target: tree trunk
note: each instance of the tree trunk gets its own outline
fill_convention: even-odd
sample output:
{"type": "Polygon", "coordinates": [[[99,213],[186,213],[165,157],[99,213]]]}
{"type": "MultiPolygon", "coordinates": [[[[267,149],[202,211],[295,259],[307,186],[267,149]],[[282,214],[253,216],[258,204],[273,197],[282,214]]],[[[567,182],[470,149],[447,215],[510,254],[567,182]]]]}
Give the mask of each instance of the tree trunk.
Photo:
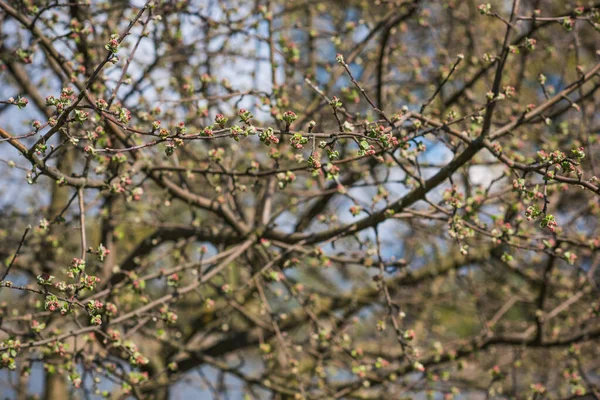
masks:
{"type": "Polygon", "coordinates": [[[53,373],[46,372],[45,377],[44,400],[66,400],[69,398],[68,393],[68,388],[67,383],[65,377],[57,372],[53,373]]]}
{"type": "MultiPolygon", "coordinates": [[[[57,371],[51,372],[45,371],[45,377],[44,400],[65,400],[69,398],[68,387],[67,382],[65,377],[57,371]]],[[[48,220],[51,221],[64,209],[69,199],[69,188],[55,185],[53,187],[51,202],[48,211],[48,220]]],[[[53,274],[51,267],[56,261],[56,255],[52,246],[45,246],[45,250],[40,255],[40,260],[42,267],[42,272],[50,274],[53,274]]],[[[57,168],[69,175],[73,165],[73,151],[67,150],[58,159],[57,168]]],[[[47,361],[52,362],[52,358],[47,361]]]]}

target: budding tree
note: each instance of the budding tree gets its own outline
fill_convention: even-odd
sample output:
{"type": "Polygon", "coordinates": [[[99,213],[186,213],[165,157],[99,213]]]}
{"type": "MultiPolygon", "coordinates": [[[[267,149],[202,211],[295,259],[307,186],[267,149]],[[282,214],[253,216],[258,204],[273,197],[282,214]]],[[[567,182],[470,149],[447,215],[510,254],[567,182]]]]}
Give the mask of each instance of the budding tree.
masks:
{"type": "Polygon", "coordinates": [[[564,1],[351,0],[347,1],[211,0],[98,1],[94,0],[0,0],[0,256],[0,389],[10,398],[139,398],[350,399],[449,398],[600,398],[600,277],[600,95],[600,3],[564,1]]]}

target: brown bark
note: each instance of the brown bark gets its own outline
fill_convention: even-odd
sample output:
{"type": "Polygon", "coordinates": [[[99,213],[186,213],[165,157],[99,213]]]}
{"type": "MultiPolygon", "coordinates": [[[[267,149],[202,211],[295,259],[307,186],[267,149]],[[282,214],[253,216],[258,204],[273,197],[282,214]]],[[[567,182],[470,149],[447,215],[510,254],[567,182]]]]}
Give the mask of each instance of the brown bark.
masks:
{"type": "MultiPolygon", "coordinates": [[[[51,373],[46,370],[45,377],[44,400],[69,399],[66,377],[57,372],[51,373]]],[[[51,201],[48,211],[48,215],[52,219],[60,213],[62,209],[66,206],[69,199],[69,187],[62,187],[54,184],[51,201]]],[[[43,273],[52,273],[50,266],[54,265],[56,260],[56,255],[51,246],[45,246],[40,258],[43,273]]],[[[70,171],[72,168],[73,160],[72,151],[66,151],[59,159],[57,166],[62,170],[66,171],[65,167],[70,171]]]]}

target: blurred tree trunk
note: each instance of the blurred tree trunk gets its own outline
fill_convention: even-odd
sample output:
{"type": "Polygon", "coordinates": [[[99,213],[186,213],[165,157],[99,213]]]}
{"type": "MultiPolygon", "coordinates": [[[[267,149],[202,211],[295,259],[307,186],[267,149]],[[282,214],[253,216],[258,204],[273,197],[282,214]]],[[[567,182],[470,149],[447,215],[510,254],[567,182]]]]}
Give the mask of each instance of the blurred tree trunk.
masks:
{"type": "MultiPolygon", "coordinates": [[[[68,385],[65,377],[57,371],[50,371],[46,370],[45,375],[44,400],[69,399],[68,385]]],[[[69,200],[69,187],[62,187],[59,185],[53,185],[51,200],[48,211],[48,218],[50,222],[65,208],[69,200]]],[[[51,266],[56,265],[56,261],[57,256],[52,246],[48,244],[40,253],[40,260],[43,273],[53,274],[57,272],[52,270],[51,266]]],[[[72,150],[69,149],[60,155],[57,162],[57,168],[69,176],[72,170],[74,159],[72,150]]],[[[56,231],[57,225],[51,225],[50,230],[56,231]]],[[[61,134],[61,140],[65,139],[61,134]]]]}
{"type": "Polygon", "coordinates": [[[27,400],[28,396],[28,391],[29,375],[24,373],[26,369],[27,365],[21,365],[19,373],[18,384],[16,394],[16,400],[27,400]]]}
{"type": "Polygon", "coordinates": [[[52,373],[46,372],[45,377],[44,400],[49,400],[68,399],[68,390],[67,383],[64,377],[57,373],[52,373]]]}

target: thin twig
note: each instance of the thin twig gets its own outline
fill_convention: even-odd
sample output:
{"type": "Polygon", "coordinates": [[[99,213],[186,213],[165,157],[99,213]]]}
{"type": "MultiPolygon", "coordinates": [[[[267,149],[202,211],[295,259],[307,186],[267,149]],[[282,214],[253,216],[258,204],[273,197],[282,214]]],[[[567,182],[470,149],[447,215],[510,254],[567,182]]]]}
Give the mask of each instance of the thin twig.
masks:
{"type": "Polygon", "coordinates": [[[86,234],[85,229],[85,218],[84,197],[84,193],[83,188],[79,188],[78,194],[79,200],[80,221],[81,241],[81,259],[85,261],[87,246],[86,234]]]}
{"type": "Polygon", "coordinates": [[[438,86],[432,96],[422,105],[419,113],[422,114],[427,106],[431,103],[447,82],[453,73],[454,73],[458,66],[464,58],[462,54],[458,56],[456,61],[448,74],[441,84],[438,86]]]}
{"type": "Polygon", "coordinates": [[[21,249],[24,244],[27,235],[31,228],[31,226],[28,226],[24,232],[18,246],[16,251],[12,259],[2,277],[0,280],[0,282],[4,281],[17,258],[21,249]]]}

